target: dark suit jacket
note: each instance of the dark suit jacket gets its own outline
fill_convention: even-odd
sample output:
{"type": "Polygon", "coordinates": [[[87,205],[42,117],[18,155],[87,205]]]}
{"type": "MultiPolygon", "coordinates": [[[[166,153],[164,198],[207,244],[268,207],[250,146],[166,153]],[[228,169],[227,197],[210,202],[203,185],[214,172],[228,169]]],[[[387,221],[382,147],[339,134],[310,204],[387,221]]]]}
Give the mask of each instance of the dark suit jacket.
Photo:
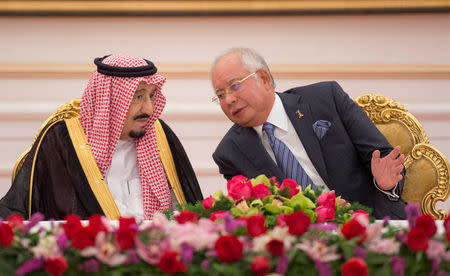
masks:
{"type": "MultiPolygon", "coordinates": [[[[371,157],[374,150],[379,149],[383,157],[393,149],[389,143],[358,105],[354,103],[336,82],[322,82],[302,87],[294,88],[282,93],[278,93],[288,116],[296,131],[308,155],[316,169],[330,190],[335,190],[336,194],[351,202],[357,201],[374,209],[374,214],[378,219],[388,215],[393,219],[402,219],[406,217],[404,210],[405,203],[401,201],[391,201],[387,196],[376,189],[371,172],[371,157]],[[312,126],[318,120],[325,120],[331,122],[331,126],[321,139],[316,136],[312,126]],[[297,110],[305,116],[298,118],[297,110]]],[[[213,158],[222,173],[227,180],[238,174],[251,178],[264,174],[270,177],[274,176],[281,182],[284,178],[282,172],[268,154],[256,132],[253,128],[242,127],[235,124],[226,134],[213,154],[213,158]]],[[[401,194],[403,186],[403,181],[398,184],[397,194],[401,194]]]]}

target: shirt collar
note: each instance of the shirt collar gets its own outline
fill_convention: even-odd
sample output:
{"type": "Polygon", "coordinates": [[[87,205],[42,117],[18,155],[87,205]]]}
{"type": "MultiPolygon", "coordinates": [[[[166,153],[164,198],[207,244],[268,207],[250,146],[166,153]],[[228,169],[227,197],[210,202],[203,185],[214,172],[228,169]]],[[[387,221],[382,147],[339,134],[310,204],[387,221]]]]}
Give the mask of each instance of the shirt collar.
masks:
{"type": "MultiPolygon", "coordinates": [[[[267,121],[275,126],[280,129],[287,132],[288,130],[288,118],[281,100],[278,94],[275,93],[275,100],[272,108],[267,119],[267,121]]],[[[262,125],[257,126],[253,127],[260,137],[262,137],[262,125]]]]}

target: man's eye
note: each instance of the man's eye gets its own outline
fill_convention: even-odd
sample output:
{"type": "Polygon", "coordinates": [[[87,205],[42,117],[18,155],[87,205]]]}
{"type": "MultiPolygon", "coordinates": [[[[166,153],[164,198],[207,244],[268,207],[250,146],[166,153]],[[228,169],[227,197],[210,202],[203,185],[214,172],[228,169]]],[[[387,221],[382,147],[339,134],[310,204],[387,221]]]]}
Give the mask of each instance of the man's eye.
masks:
{"type": "Polygon", "coordinates": [[[241,87],[241,82],[236,82],[231,85],[230,86],[231,89],[235,91],[240,89],[241,87]]]}
{"type": "Polygon", "coordinates": [[[155,93],[151,93],[153,94],[150,94],[150,99],[153,99],[155,95],[155,93]]]}
{"type": "Polygon", "coordinates": [[[224,93],[220,93],[216,94],[216,95],[218,99],[222,99],[224,97],[224,93]]]}

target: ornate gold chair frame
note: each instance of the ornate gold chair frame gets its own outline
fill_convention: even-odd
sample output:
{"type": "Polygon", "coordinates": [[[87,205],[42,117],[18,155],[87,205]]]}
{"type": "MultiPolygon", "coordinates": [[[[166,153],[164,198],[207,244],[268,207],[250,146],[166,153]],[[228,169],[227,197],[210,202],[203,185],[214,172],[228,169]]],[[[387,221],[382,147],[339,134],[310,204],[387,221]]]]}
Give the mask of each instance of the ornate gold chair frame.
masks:
{"type": "Polygon", "coordinates": [[[419,122],[404,106],[392,99],[378,94],[366,94],[358,97],[355,101],[367,114],[381,132],[393,146],[401,145],[401,151],[406,157],[404,164],[406,171],[405,182],[402,197],[406,202],[414,202],[420,204],[422,213],[426,213],[430,214],[437,219],[444,219],[446,216],[446,210],[437,210],[436,205],[437,201],[444,201],[448,198],[450,190],[449,183],[449,173],[450,169],[448,161],[442,153],[434,147],[429,144],[429,140],[422,126],[419,122]]]}

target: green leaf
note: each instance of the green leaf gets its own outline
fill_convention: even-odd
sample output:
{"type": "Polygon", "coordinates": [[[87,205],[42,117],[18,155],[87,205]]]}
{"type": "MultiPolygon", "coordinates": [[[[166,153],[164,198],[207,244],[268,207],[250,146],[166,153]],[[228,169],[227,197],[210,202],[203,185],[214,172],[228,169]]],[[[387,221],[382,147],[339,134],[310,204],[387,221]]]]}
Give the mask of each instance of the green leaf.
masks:
{"type": "Polygon", "coordinates": [[[255,178],[251,179],[251,182],[253,186],[255,186],[262,183],[266,185],[268,187],[270,187],[270,182],[268,178],[263,174],[255,178]]]}

